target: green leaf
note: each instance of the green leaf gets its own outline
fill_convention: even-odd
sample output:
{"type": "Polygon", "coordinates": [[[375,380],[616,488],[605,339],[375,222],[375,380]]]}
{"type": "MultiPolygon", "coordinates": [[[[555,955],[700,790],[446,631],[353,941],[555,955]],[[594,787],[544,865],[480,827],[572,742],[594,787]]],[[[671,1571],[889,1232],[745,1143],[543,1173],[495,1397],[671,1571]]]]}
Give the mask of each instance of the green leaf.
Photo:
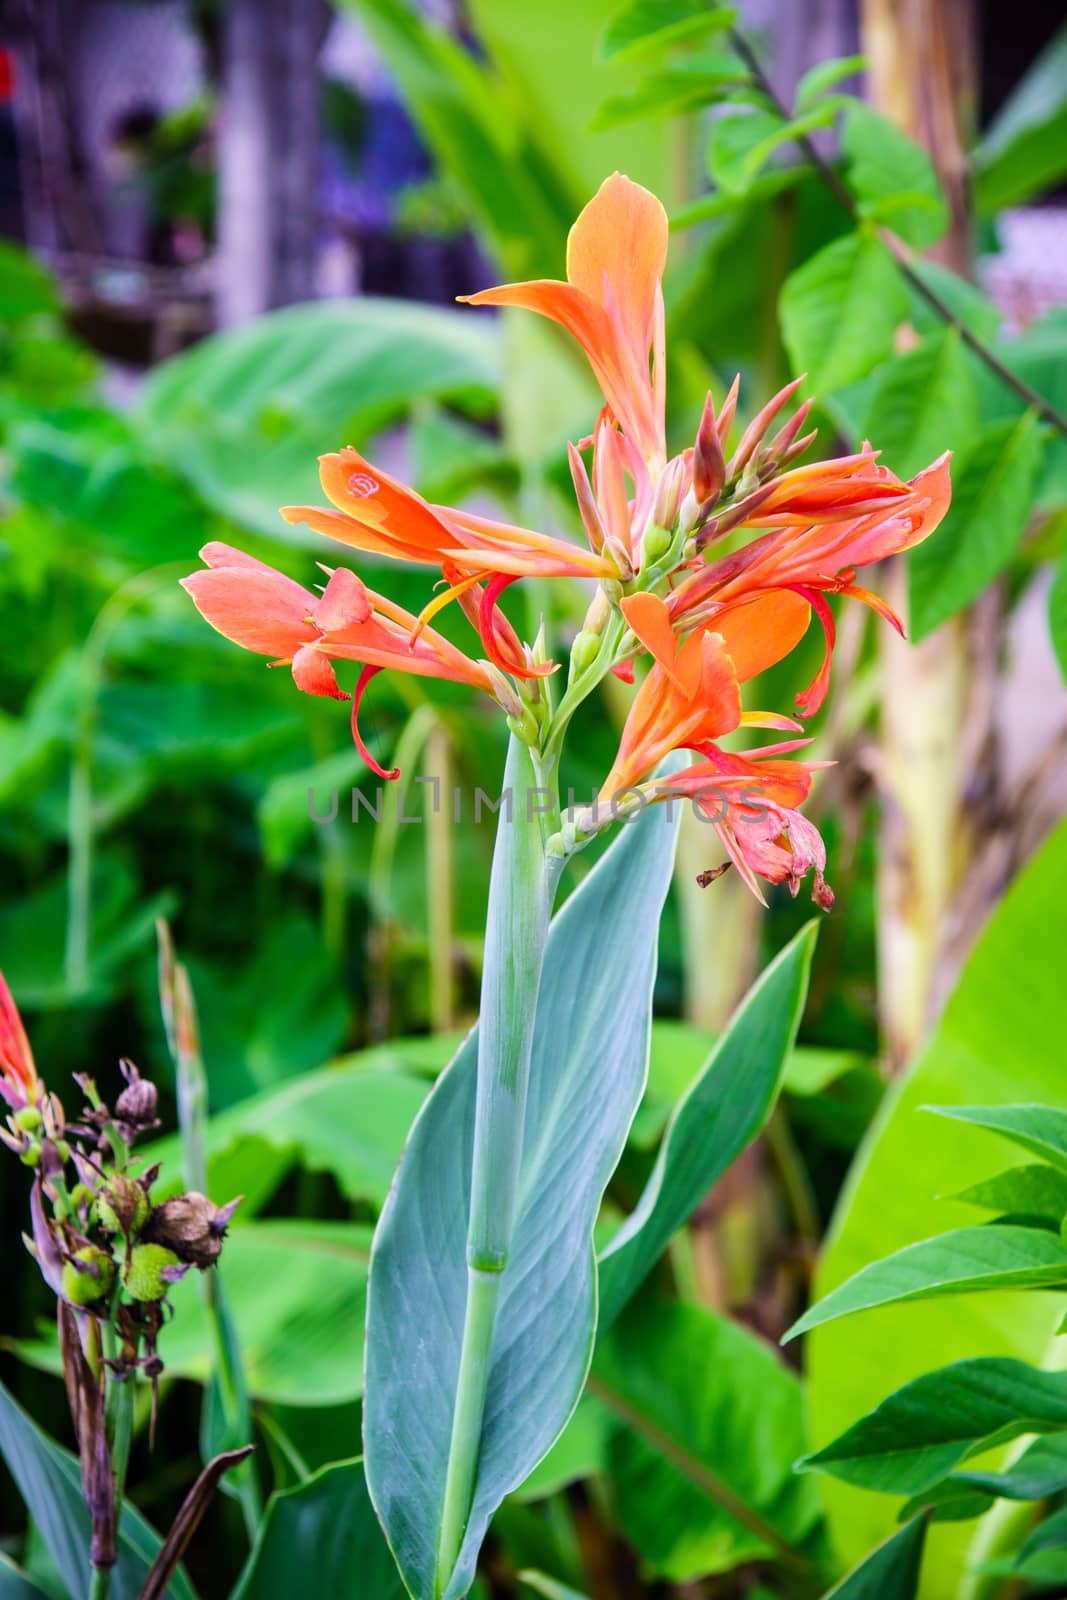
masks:
{"type": "Polygon", "coordinates": [[[546,1498],[580,1479],[591,1477],[603,1471],[605,1462],[606,1438],[611,1425],[610,1415],[602,1404],[586,1392],[582,1397],[568,1424],[552,1448],[513,1495],[513,1499],[525,1502],[546,1498]]]}
{"type": "Polygon", "coordinates": [[[900,1515],[907,1516],[929,1506],[936,1520],[971,1520],[983,1514],[999,1498],[1015,1501],[1043,1500],[1059,1493],[1067,1486],[1067,1433],[1039,1436],[1002,1473],[965,1470],[954,1472],[907,1503],[900,1515]]]}
{"type": "Polygon", "coordinates": [[[833,1442],[803,1458],[799,1466],[829,1472],[851,1483],[888,1493],[917,1495],[934,1485],[963,1460],[1028,1433],[1067,1431],[1067,1373],[1045,1372],[1020,1362],[995,1357],[957,1363],[922,1376],[895,1392],[833,1442]]]}
{"type": "Polygon", "coordinates": [[[647,1298],[633,1304],[598,1344],[589,1388],[625,1425],[610,1439],[608,1469],[617,1519],[651,1571],[677,1582],[728,1570],[746,1561],[785,1555],[787,1561],[810,1544],[820,1521],[819,1499],[791,1469],[805,1438],[800,1382],[770,1347],[737,1324],[698,1306],[647,1298]]]}
{"type": "Polygon", "coordinates": [[[588,1597],[542,1573],[526,1569],[518,1574],[519,1582],[547,1600],[588,1600],[588,1597]]]}
{"type": "Polygon", "coordinates": [[[1020,1147],[1047,1160],[1062,1173],[1067,1173],[1067,1112],[1054,1106],[1033,1105],[968,1106],[930,1106],[925,1108],[935,1115],[995,1132],[1020,1147]]]}
{"type": "Polygon", "coordinates": [[[798,84],[794,103],[796,111],[801,112],[811,108],[825,92],[843,80],[863,72],[868,61],[865,55],[857,55],[820,62],[803,74],[798,84]]]}
{"type": "Polygon", "coordinates": [[[330,1465],[292,1489],[271,1496],[251,1553],[230,1600],[270,1600],[304,1593],[342,1600],[405,1600],[405,1590],[377,1522],[366,1487],[361,1459],[330,1465]]]}
{"type": "Polygon", "coordinates": [[[41,1588],[16,1566],[6,1554],[0,1552],[0,1600],[50,1600],[46,1590],[41,1588]]]}
{"type": "MultiPolygon", "coordinates": [[[[1006,1104],[1020,1100],[1061,1102],[1063,1069],[1062,1006],[1062,951],[1067,941],[1067,827],[1061,827],[1031,861],[992,915],[926,1048],[907,1076],[891,1088],[846,1184],[815,1285],[822,1295],[868,1264],[938,1229],[970,1225],[975,1215],[963,1202],[931,1199],[986,1178],[997,1151],[971,1127],[921,1114],[921,1106],[933,1102],[1006,1104]]],[[[951,1297],[884,1307],[866,1313],[862,1323],[843,1321],[817,1328],[806,1341],[813,1442],[817,1446],[838,1435],[886,1393],[933,1367],[974,1356],[1009,1356],[1044,1366],[1061,1359],[1055,1338],[1063,1307],[1060,1296],[1013,1293],[951,1297]]],[[[824,1490],[836,1546],[853,1563],[893,1527],[895,1508],[888,1500],[827,1480],[824,1490]]],[[[961,1524],[931,1529],[929,1560],[951,1594],[968,1566],[970,1531],[961,1524]]]]}
{"type": "MultiPolygon", "coordinates": [[[[497,1313],[478,1476],[463,1549],[447,1590],[447,1600],[465,1593],[489,1518],[506,1494],[519,1486],[560,1434],[583,1388],[594,1334],[596,1278],[590,1239],[601,1196],[617,1160],[644,1084],[657,927],[671,871],[676,831],[668,819],[651,812],[626,827],[552,923],[539,996],[527,1106],[527,1137],[519,1179],[519,1211],[497,1313]],[[603,959],[602,929],[616,929],[611,961],[603,959]],[[546,1303],[553,1306],[551,1325],[538,1312],[546,1303]]],[[[409,1588],[419,1598],[433,1595],[437,1527],[449,1448],[467,1284],[465,1245],[476,1074],[474,1035],[439,1080],[414,1127],[375,1238],[370,1281],[365,1422],[368,1478],[375,1503],[409,1588]],[[420,1353],[431,1346],[436,1354],[431,1371],[420,1353]]]]}
{"type": "Polygon", "coordinates": [[[994,423],[982,430],[954,464],[952,502],[944,521],[934,534],[911,552],[908,562],[909,614],[912,636],[920,640],[973,600],[1008,564],[1029,519],[1043,444],[1037,413],[1031,409],[1019,420],[994,423]]]}
{"type": "Polygon", "coordinates": [[[1067,24],[1057,32],[1013,90],[972,154],[977,205],[987,217],[1004,207],[1018,205],[1054,186],[1067,170],[1067,24]]]}
{"type": "Polygon", "coordinates": [[[321,504],[316,458],[324,451],[360,441],[385,423],[406,414],[415,400],[424,397],[462,399],[483,409],[495,398],[499,382],[497,334],[491,319],[412,303],[368,298],[347,302],[321,302],[271,313],[241,328],[213,336],[156,368],[145,386],[139,416],[147,438],[173,469],[185,476],[214,511],[242,525],[281,540],[309,544],[312,536],[289,527],[277,514],[280,504],[321,504]]]}
{"type": "Polygon", "coordinates": [[[988,1210],[1016,1219],[1024,1218],[1043,1222],[1058,1231],[1067,1211],[1067,1175],[1041,1163],[1012,1168],[960,1191],[951,1197],[956,1201],[988,1210]]]}
{"type": "Polygon", "coordinates": [[[879,1306],[969,1292],[1013,1288],[1067,1288],[1067,1250],[1045,1230],[1008,1225],[963,1228],[911,1245],[864,1268],[811,1307],[784,1335],[787,1341],[829,1321],[879,1306]]]}
{"type": "MultiPolygon", "coordinates": [[[[1003,319],[1001,312],[991,299],[971,281],[934,260],[916,256],[910,263],[911,271],[939,296],[957,320],[985,341],[995,340],[1003,319]]],[[[917,292],[911,289],[912,302],[910,319],[919,335],[943,332],[946,317],[917,292]]]]}
{"type": "Polygon", "coordinates": [[[52,315],[60,310],[60,298],[51,275],[30,253],[6,239],[0,242],[0,322],[16,323],[32,317],[52,315]]]}
{"type": "Polygon", "coordinates": [[[979,403],[972,362],[957,331],[948,329],[889,361],[876,378],[861,430],[882,451],[881,460],[902,478],[910,478],[948,449],[958,450],[970,446],[979,428],[979,403]]]}
{"type": "Polygon", "coordinates": [[[828,244],[792,273],[786,281],[780,301],[781,330],[795,371],[806,371],[814,388],[831,391],[863,376],[892,352],[895,331],[907,311],[907,297],[900,274],[887,250],[873,235],[858,231],[828,244]]]}
{"type": "Polygon", "coordinates": [[[705,0],[632,0],[609,22],[601,37],[599,53],[601,60],[623,60],[653,54],[677,44],[687,44],[733,26],[737,19],[737,7],[708,5],[705,0]]]}
{"type": "Polygon", "coordinates": [[[750,992],[669,1122],[654,1168],[637,1207],[603,1253],[600,1263],[600,1326],[607,1327],[647,1275],[673,1235],[686,1221],[709,1189],[761,1129],[776,1102],[804,1004],[817,929],[811,921],[775,959],[750,992]]]}
{"type": "Polygon", "coordinates": [[[1049,592],[1048,607],[1050,632],[1053,646],[1063,676],[1067,681],[1067,548],[1058,561],[1049,592]]]}
{"type": "Polygon", "coordinates": [[[1067,1508],[1061,1508],[1044,1519],[1041,1524],[1030,1533],[1020,1550],[1017,1560],[1017,1564],[1024,1562],[1031,1555],[1038,1551],[1067,1546],[1067,1508]]]}
{"type": "Polygon", "coordinates": [[[943,235],[949,224],[949,210],[935,169],[927,152],[885,116],[861,100],[850,100],[842,134],[842,146],[849,163],[845,178],[855,197],[862,216],[885,223],[910,245],[925,250],[943,235]]]}
{"type": "Polygon", "coordinates": [[[674,68],[650,74],[631,93],[609,97],[599,108],[591,124],[593,130],[606,130],[651,117],[682,116],[723,99],[744,79],[737,58],[721,53],[688,59],[674,68]]]}
{"type": "Polygon", "coordinates": [[[916,1516],[891,1535],[831,1590],[824,1600],[912,1600],[917,1595],[928,1519],[924,1516],[916,1516]]]}
{"type": "MultiPolygon", "coordinates": [[[[0,1383],[0,1452],[32,1519],[74,1600],[88,1600],[91,1575],[89,1561],[91,1523],[82,1492],[78,1460],[43,1433],[0,1383]]],[[[116,1600],[136,1600],[162,1541],[137,1510],[126,1502],[120,1522],[118,1561],[112,1573],[109,1595],[116,1600]]],[[[169,1600],[195,1600],[193,1592],[180,1570],[167,1588],[169,1600]]]]}
{"type": "Polygon", "coordinates": [[[837,103],[824,102],[802,116],[787,121],[777,113],[762,109],[742,110],[721,116],[713,122],[708,147],[709,176],[722,188],[736,195],[744,194],[757,179],[764,165],[779,148],[832,123],[837,113],[837,103]]]}

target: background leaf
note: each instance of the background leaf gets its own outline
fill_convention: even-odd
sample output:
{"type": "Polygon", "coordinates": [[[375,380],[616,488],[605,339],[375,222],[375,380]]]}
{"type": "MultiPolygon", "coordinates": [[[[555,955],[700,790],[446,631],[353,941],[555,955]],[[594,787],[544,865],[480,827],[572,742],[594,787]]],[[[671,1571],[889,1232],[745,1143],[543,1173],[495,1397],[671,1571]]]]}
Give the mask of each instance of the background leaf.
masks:
{"type": "Polygon", "coordinates": [[[829,391],[861,378],[892,352],[894,334],[907,309],[907,298],[900,275],[887,250],[873,235],[856,231],[824,247],[790,275],[783,289],[778,309],[784,338],[795,371],[806,371],[813,388],[829,391]]]}

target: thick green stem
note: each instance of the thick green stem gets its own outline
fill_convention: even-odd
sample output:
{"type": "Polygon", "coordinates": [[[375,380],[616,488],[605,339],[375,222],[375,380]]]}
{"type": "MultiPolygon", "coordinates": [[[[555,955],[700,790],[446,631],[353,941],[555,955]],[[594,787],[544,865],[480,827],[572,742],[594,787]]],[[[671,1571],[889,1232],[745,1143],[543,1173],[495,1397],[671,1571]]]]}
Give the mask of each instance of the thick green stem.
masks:
{"type": "Polygon", "coordinates": [[[112,1568],[93,1568],[88,1600],[107,1600],[110,1583],[112,1568]]]}
{"type": "Polygon", "coordinates": [[[435,1591],[444,1595],[460,1552],[474,1494],[492,1352],[492,1340],[502,1276],[507,1265],[515,1219],[535,1012],[556,871],[545,859],[545,820],[556,816],[559,800],[549,793],[529,748],[513,737],[509,750],[490,884],[478,1049],[478,1073],[468,1243],[468,1294],[459,1365],[451,1442],[439,1531],[435,1591]]]}

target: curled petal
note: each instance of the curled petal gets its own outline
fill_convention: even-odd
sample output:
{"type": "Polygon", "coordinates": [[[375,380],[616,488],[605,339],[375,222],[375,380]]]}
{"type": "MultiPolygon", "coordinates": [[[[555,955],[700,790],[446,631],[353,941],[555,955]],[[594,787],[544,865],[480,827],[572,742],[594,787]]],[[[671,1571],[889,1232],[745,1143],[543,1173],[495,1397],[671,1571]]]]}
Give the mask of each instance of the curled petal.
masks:
{"type": "Polygon", "coordinates": [[[351,725],[352,737],[358,751],[371,770],[378,776],[391,782],[400,776],[399,768],[389,769],[383,768],[372,755],[363,740],[358,727],[358,715],[361,702],[367,686],[382,668],[366,665],[361,670],[352,699],[351,725]]]}
{"type": "Polygon", "coordinates": [[[294,680],[298,688],[309,694],[343,700],[351,697],[340,689],[331,661],[314,645],[307,645],[300,648],[293,657],[291,665],[294,680]]]}
{"type": "Polygon", "coordinates": [[[332,572],[321,599],[312,612],[312,621],[324,633],[331,633],[368,620],[372,614],[373,606],[366,587],[356,574],[345,568],[337,568],[332,572]]]}

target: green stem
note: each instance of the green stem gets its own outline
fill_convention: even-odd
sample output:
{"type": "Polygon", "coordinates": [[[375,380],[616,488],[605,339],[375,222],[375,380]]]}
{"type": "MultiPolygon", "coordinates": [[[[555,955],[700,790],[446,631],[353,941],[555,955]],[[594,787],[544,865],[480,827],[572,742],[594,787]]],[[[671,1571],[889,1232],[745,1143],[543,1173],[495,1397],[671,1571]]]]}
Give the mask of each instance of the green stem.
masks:
{"type": "Polygon", "coordinates": [[[88,1600],[107,1600],[110,1584],[112,1568],[93,1568],[88,1600]]]}
{"type": "Polygon", "coordinates": [[[516,1212],[535,1011],[553,892],[559,868],[545,858],[545,809],[554,818],[559,800],[545,794],[544,775],[528,748],[513,736],[505,769],[504,793],[491,874],[478,1043],[478,1063],[470,1212],[467,1244],[468,1292],[458,1372],[452,1432],[439,1529],[435,1595],[444,1596],[460,1553],[474,1495],[500,1285],[508,1261],[516,1212]]]}

